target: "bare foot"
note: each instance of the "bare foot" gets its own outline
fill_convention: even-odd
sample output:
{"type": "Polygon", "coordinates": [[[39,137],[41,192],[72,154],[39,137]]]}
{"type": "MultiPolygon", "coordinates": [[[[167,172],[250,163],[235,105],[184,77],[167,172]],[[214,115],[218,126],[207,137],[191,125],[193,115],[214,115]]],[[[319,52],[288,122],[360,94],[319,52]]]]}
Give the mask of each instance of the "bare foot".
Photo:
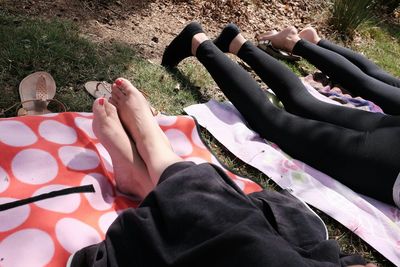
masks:
{"type": "Polygon", "coordinates": [[[118,116],[116,108],[105,99],[102,98],[95,101],[93,105],[93,111],[94,115],[93,124],[93,130],[96,135],[109,153],[111,157],[113,165],[115,181],[119,190],[124,193],[136,196],[142,199],[156,186],[152,181],[148,172],[146,166],[137,151],[135,146],[131,141],[125,131],[118,116]]]}
{"type": "Polygon", "coordinates": [[[127,80],[119,77],[112,86],[112,103],[116,106],[122,122],[129,133],[136,143],[138,151],[145,163],[154,184],[157,184],[161,174],[168,166],[182,160],[181,158],[174,153],[167,138],[150,111],[147,101],[141,93],[127,80]]]}
{"type": "Polygon", "coordinates": [[[299,34],[298,34],[300,38],[308,41],[312,43],[317,44],[321,39],[318,35],[317,31],[312,27],[311,26],[307,26],[309,27],[305,27],[301,32],[300,30],[299,34]]]}
{"type": "Polygon", "coordinates": [[[280,49],[287,52],[292,52],[294,45],[301,39],[298,35],[296,27],[290,26],[279,32],[273,31],[258,36],[258,40],[261,41],[270,40],[274,48],[280,49]]]}

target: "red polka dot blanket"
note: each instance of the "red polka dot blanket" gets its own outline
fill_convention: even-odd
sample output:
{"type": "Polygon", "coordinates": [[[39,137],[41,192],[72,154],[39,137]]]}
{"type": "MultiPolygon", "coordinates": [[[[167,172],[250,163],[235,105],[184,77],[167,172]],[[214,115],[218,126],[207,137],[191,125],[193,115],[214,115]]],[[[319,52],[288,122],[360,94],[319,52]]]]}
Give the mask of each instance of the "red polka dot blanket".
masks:
{"type": "MultiPolygon", "coordinates": [[[[84,247],[101,241],[110,225],[120,212],[129,207],[136,207],[139,202],[115,191],[111,160],[107,152],[97,139],[92,130],[92,113],[61,113],[48,115],[0,119],[0,267],[11,266],[65,266],[69,255],[84,247]]],[[[197,163],[208,162],[221,165],[205,146],[200,138],[195,121],[190,116],[170,116],[158,115],[157,121],[169,139],[175,152],[183,158],[197,163]]],[[[229,176],[247,193],[261,190],[260,186],[249,180],[238,176],[226,170],[229,176]]]]}

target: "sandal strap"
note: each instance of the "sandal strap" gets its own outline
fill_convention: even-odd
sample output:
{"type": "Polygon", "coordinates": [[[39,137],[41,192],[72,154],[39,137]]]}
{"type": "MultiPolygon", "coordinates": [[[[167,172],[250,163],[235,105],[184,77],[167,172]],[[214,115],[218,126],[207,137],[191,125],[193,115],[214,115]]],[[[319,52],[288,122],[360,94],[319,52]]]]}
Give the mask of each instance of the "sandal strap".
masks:
{"type": "Polygon", "coordinates": [[[102,85],[105,90],[111,94],[111,89],[110,91],[111,87],[110,89],[111,85],[110,84],[104,81],[100,81],[102,82],[98,82],[96,85],[96,91],[100,91],[99,88],[100,85],[102,85]]]}
{"type": "Polygon", "coordinates": [[[23,104],[30,102],[42,101],[49,102],[56,102],[62,110],[61,112],[66,112],[67,109],[66,108],[65,104],[60,101],[56,99],[47,99],[43,100],[37,99],[30,99],[32,100],[27,100],[20,102],[16,103],[5,109],[1,109],[0,112],[0,116],[4,116],[5,114],[5,113],[14,108],[16,108],[16,112],[23,104]]]}
{"type": "Polygon", "coordinates": [[[41,74],[38,78],[36,85],[36,99],[44,101],[48,99],[48,95],[46,81],[45,77],[42,75],[41,74]]]}

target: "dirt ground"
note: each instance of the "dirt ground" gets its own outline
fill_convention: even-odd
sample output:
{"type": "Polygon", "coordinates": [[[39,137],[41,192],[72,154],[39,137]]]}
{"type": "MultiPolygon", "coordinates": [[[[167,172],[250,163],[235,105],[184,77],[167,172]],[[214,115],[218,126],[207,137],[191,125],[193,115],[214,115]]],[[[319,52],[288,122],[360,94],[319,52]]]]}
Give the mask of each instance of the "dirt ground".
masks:
{"type": "Polygon", "coordinates": [[[122,0],[118,1],[112,0],[57,0],[51,1],[41,0],[3,1],[0,5],[12,13],[45,18],[52,18],[56,17],[75,21],[80,25],[82,34],[92,41],[103,42],[118,41],[128,43],[137,48],[144,57],[156,63],[160,63],[163,50],[166,46],[187,23],[194,20],[202,24],[210,37],[215,37],[224,25],[230,22],[237,23],[246,37],[254,41],[255,34],[274,29],[279,30],[286,26],[291,25],[301,28],[310,23],[324,33],[320,23],[324,20],[326,3],[321,0],[310,1],[300,0],[293,1],[275,0],[205,0],[122,0]]]}

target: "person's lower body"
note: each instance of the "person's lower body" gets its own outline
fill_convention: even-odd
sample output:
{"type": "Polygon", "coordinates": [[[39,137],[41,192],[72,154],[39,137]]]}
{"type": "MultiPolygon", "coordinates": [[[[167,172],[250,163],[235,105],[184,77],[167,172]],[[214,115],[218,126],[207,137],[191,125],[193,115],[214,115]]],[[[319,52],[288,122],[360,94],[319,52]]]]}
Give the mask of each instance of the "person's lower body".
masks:
{"type": "Polygon", "coordinates": [[[317,45],[324,48],[339,54],[343,56],[350,61],[368,75],[389,85],[394,86],[400,89],[400,79],[395,77],[388,73],[383,70],[374,63],[361,54],[357,53],[352,50],[338,45],[331,42],[327,40],[323,39],[318,42],[317,45]]]}
{"type": "Polygon", "coordinates": [[[388,84],[368,75],[344,57],[334,52],[314,44],[301,40],[296,45],[293,50],[293,53],[301,56],[314,65],[324,73],[343,86],[346,90],[372,101],[383,109],[386,113],[394,115],[400,115],[400,90],[398,87],[388,84]]]}
{"type": "Polygon", "coordinates": [[[348,128],[358,130],[365,131],[388,126],[400,126],[400,120],[396,117],[389,115],[368,112],[364,111],[327,103],[319,100],[310,94],[301,81],[290,69],[271,56],[267,54],[244,39],[235,25],[228,25],[222,32],[215,42],[220,49],[225,52],[230,52],[237,55],[249,65],[261,78],[277,95],[284,105],[286,110],[294,114],[308,118],[331,123],[348,128]],[[231,48],[227,45],[221,45],[219,39],[226,39],[231,48]]]}
{"type": "Polygon", "coordinates": [[[319,46],[339,54],[347,59],[356,66],[362,70],[366,74],[387,84],[400,88],[400,79],[395,77],[388,73],[383,70],[379,67],[373,62],[361,54],[354,51],[348,48],[343,47],[333,43],[327,40],[320,38],[317,32],[314,28],[309,26],[305,28],[299,32],[299,37],[315,44],[319,46]]]}
{"type": "Polygon", "coordinates": [[[110,154],[114,167],[114,173],[118,189],[126,193],[137,195],[143,199],[137,209],[128,209],[121,213],[107,231],[106,238],[103,242],[84,248],[71,256],[70,266],[242,266],[246,265],[257,266],[308,266],[316,264],[327,264],[340,265],[344,262],[356,264],[366,264],[359,256],[342,256],[335,241],[326,240],[326,229],[320,221],[304,204],[288,194],[265,191],[246,196],[228,176],[218,167],[208,164],[197,165],[191,162],[182,161],[172,150],[167,139],[156,123],[145,99],[128,80],[120,78],[113,84],[110,102],[104,99],[96,100],[93,106],[94,119],[93,128],[96,135],[110,154]]]}
{"type": "MultiPolygon", "coordinates": [[[[164,58],[172,57],[174,48],[185,45],[191,47],[197,58],[206,68],[224,93],[244,117],[252,128],[265,138],[276,143],[287,153],[334,177],[354,190],[388,203],[393,203],[393,188],[396,178],[400,171],[398,164],[400,157],[400,140],[396,137],[400,132],[400,127],[377,129],[370,131],[358,131],[327,123],[308,119],[291,114],[274,106],[266,100],[266,95],[248,73],[237,64],[233,62],[202,33],[195,33],[192,38],[179,36],[174,40],[165,52],[164,58]],[[376,177],[385,177],[384,179],[376,177]]],[[[163,64],[171,67],[168,60],[164,60],[163,64]]]]}
{"type": "MultiPolygon", "coordinates": [[[[368,70],[372,68],[372,62],[368,63],[366,59],[362,61],[360,56],[357,62],[361,68],[339,53],[338,53],[322,47],[327,46],[334,47],[323,40],[312,38],[303,34],[309,41],[300,38],[301,36],[294,27],[290,27],[280,32],[269,35],[264,35],[263,38],[271,41],[273,45],[277,47],[303,57],[335,81],[342,85],[345,89],[357,95],[372,101],[383,109],[387,114],[400,115],[400,91],[398,87],[374,77],[363,71],[368,65],[368,70]],[[317,45],[316,43],[321,44],[321,46],[317,45]]],[[[352,55],[348,51],[347,56],[352,56],[352,60],[355,60],[355,53],[352,55]]],[[[391,77],[395,80],[398,79],[391,77]]]]}
{"type": "Polygon", "coordinates": [[[78,251],[72,259],[72,266],[216,266],[341,266],[344,262],[355,264],[366,264],[360,256],[343,256],[336,241],[326,239],[326,231],[322,222],[299,201],[290,195],[267,190],[246,196],[220,168],[207,163],[198,165],[183,161],[169,166],[163,173],[157,186],[144,200],[137,209],[129,209],[122,212],[109,228],[104,241],[78,251]]]}

